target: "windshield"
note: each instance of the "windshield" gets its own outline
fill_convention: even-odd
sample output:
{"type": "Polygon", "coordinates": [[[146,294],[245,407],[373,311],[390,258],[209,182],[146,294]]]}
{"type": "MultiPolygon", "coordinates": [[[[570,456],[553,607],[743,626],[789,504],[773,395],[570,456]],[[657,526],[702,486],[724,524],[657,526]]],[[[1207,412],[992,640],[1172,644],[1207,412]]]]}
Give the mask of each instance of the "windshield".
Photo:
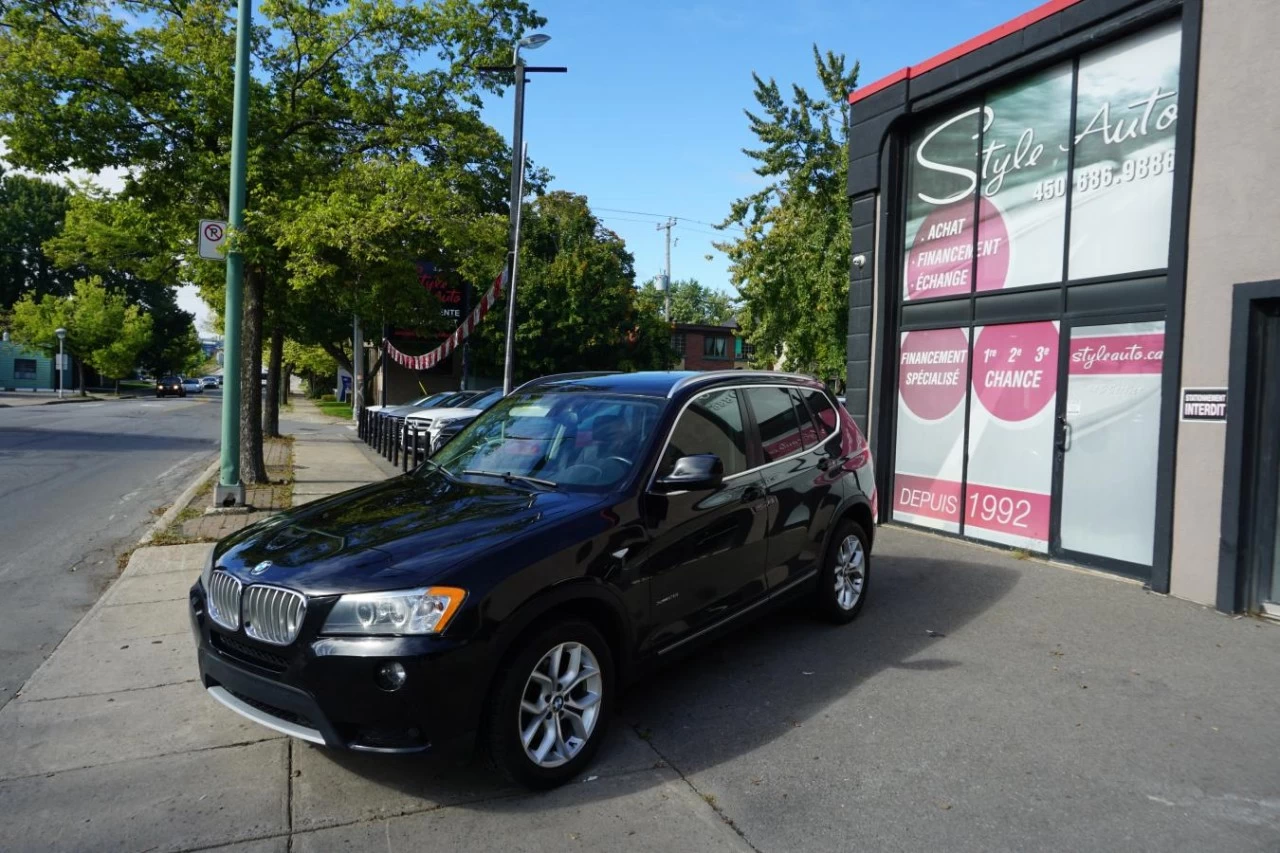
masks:
{"type": "Polygon", "coordinates": [[[448,392],[439,392],[434,394],[421,397],[404,405],[412,407],[421,407],[433,405],[436,401],[448,396],[448,392]]]}
{"type": "Polygon", "coordinates": [[[467,403],[465,407],[484,410],[488,408],[502,398],[502,391],[499,387],[467,403]]]}
{"type": "MultiPolygon", "coordinates": [[[[530,478],[548,485],[570,489],[603,491],[624,481],[632,472],[647,447],[660,413],[662,401],[650,398],[600,393],[531,391],[505,397],[482,414],[431,460],[448,474],[459,478],[476,479],[501,475],[530,478]]],[[[424,477],[436,468],[429,464],[420,469],[424,477]]]]}

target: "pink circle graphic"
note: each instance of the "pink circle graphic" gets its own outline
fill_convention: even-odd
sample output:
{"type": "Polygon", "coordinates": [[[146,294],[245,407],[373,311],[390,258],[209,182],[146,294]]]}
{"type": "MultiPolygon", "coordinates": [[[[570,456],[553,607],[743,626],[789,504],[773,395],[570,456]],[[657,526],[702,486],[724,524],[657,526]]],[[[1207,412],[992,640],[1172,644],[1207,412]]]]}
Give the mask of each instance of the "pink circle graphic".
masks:
{"type": "Polygon", "coordinates": [[[923,420],[938,420],[951,414],[964,401],[967,378],[968,342],[964,329],[947,329],[906,332],[900,351],[899,389],[904,404],[910,411],[923,420]]]}
{"type": "MultiPolygon", "coordinates": [[[[905,274],[907,300],[914,300],[964,294],[971,292],[973,281],[975,245],[973,200],[966,200],[940,207],[926,216],[916,233],[907,256],[905,274]]],[[[1003,217],[996,205],[986,198],[980,198],[977,211],[981,221],[976,249],[977,259],[977,291],[996,290],[1004,287],[1009,268],[1009,240],[1003,217]]]]}
{"type": "Polygon", "coordinates": [[[1057,382],[1059,331],[1053,322],[1046,321],[984,327],[975,338],[973,380],[976,396],[984,408],[996,418],[1010,422],[1026,420],[1041,412],[1054,397],[1057,382]]]}

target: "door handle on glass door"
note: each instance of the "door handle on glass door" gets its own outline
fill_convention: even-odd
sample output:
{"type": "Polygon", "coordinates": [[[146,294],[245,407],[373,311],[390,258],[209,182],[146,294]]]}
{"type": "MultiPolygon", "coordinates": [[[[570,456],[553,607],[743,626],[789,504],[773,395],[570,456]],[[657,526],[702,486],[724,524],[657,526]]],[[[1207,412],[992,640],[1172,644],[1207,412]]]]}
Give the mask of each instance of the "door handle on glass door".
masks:
{"type": "Polygon", "coordinates": [[[1068,452],[1071,448],[1072,429],[1068,420],[1064,416],[1059,418],[1058,450],[1062,452],[1068,452]]]}

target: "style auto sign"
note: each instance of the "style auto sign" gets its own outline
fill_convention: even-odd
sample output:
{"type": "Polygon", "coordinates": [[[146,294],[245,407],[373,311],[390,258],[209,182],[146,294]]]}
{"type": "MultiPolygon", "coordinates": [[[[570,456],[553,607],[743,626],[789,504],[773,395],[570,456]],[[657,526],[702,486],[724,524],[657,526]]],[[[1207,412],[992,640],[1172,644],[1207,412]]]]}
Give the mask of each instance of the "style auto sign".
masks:
{"type": "Polygon", "coordinates": [[[1069,278],[1155,267],[1167,251],[1168,231],[1134,219],[1136,209],[1158,218],[1171,193],[1178,100],[1179,26],[1174,22],[1085,54],[1075,65],[1065,62],[984,94],[980,103],[972,103],[925,127],[912,141],[907,168],[908,190],[903,296],[909,301],[1057,282],[1062,279],[1064,254],[1071,255],[1069,278]],[[1065,246],[1068,201],[1073,212],[1070,253],[1065,246]]]}

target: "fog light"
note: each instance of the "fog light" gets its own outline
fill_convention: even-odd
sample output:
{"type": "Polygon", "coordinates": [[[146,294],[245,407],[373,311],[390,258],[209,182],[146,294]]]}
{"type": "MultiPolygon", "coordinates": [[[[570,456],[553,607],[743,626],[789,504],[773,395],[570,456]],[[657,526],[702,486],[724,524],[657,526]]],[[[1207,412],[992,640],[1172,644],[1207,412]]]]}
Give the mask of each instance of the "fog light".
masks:
{"type": "Polygon", "coordinates": [[[383,663],[378,669],[375,678],[376,685],[385,691],[394,691],[400,689],[404,684],[407,678],[406,669],[398,662],[383,663]]]}

